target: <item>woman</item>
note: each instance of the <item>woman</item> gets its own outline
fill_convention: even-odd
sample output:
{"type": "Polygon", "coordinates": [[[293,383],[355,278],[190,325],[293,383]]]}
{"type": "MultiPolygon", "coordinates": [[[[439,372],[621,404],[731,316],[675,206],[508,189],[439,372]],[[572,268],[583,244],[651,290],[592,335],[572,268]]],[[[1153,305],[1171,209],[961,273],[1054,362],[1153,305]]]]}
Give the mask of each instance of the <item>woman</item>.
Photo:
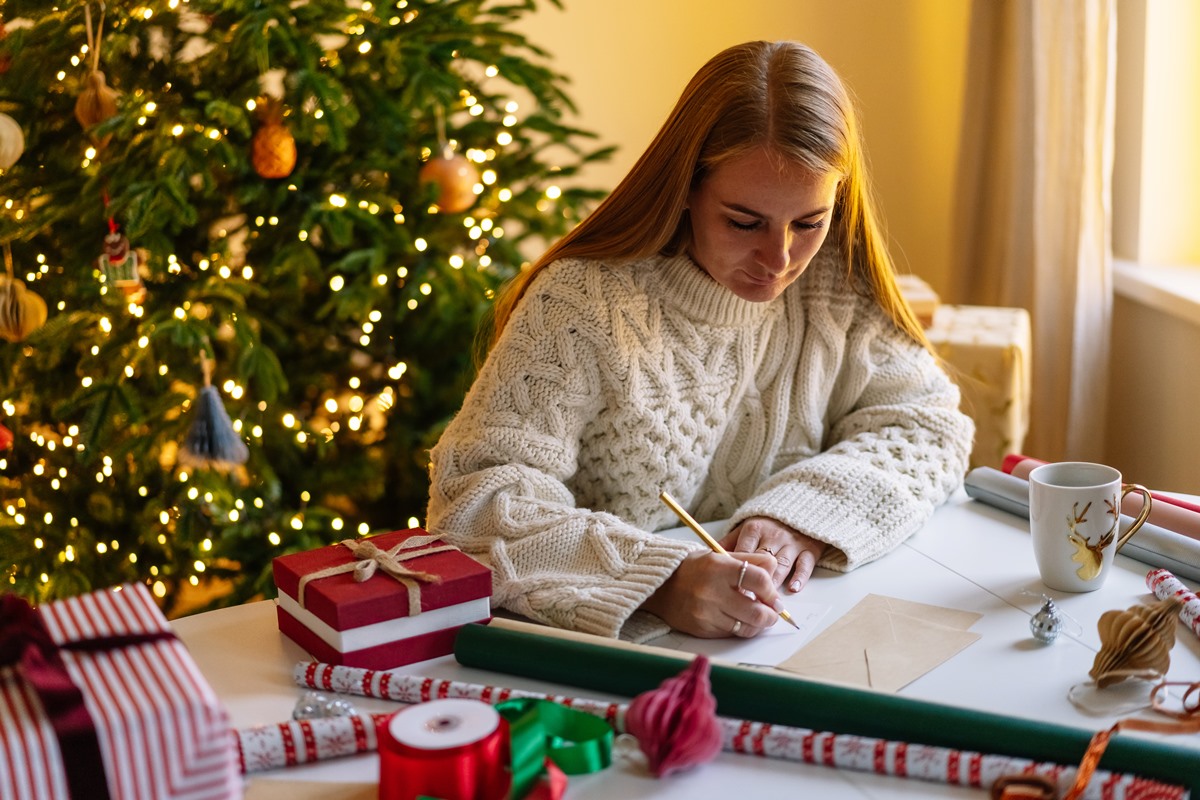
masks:
{"type": "Polygon", "coordinates": [[[627,176],[598,209],[508,286],[496,304],[492,348],[460,411],[433,450],[427,527],[493,567],[496,604],[549,625],[641,641],[673,628],[701,637],[756,636],[776,621],[780,587],[799,592],[817,564],[844,571],[883,555],[916,531],[961,482],[972,440],[973,423],[958,410],[959,393],[931,355],[924,334],[900,294],[872,211],[854,111],[839,77],[813,50],[793,42],[750,42],[719,53],[695,75],[657,136],[627,176]],[[652,532],[680,524],[658,497],[664,489],[700,520],[728,519],[727,556],[652,532]]]}

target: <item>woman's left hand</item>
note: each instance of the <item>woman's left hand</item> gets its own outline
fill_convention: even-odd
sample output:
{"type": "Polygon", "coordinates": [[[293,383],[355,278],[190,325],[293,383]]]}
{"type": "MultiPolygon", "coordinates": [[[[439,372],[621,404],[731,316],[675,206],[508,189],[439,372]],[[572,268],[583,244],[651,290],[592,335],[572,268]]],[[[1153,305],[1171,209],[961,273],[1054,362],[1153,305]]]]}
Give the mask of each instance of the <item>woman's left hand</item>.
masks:
{"type": "Polygon", "coordinates": [[[729,551],[768,553],[776,560],[776,567],[773,574],[774,583],[792,593],[799,592],[808,581],[827,544],[797,531],[773,519],[765,517],[751,517],[742,522],[725,536],[721,543],[729,551]]]}

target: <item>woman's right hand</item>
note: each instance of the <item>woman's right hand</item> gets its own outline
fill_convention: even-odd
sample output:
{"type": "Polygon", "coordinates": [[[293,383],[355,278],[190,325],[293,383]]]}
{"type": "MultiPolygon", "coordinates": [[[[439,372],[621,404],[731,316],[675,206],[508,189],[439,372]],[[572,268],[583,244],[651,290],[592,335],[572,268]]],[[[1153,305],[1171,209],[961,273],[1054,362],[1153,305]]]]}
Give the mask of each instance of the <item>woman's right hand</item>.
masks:
{"type": "Polygon", "coordinates": [[[755,637],[778,621],[778,610],[783,606],[772,576],[777,562],[767,553],[740,553],[729,555],[697,550],[687,556],[663,585],[641,607],[659,617],[676,630],[702,638],[755,637]]]}

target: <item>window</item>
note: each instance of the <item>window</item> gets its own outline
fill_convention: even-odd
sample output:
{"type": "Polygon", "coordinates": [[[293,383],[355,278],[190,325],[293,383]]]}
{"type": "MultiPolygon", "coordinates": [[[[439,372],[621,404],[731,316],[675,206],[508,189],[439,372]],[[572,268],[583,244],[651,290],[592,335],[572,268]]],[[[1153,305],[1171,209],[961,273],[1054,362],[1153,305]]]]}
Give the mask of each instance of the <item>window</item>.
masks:
{"type": "Polygon", "coordinates": [[[1194,39],[1200,28],[1200,4],[1190,0],[1120,0],[1117,5],[1117,50],[1116,125],[1113,182],[1113,241],[1116,289],[1121,295],[1200,324],[1200,51],[1194,39]]]}

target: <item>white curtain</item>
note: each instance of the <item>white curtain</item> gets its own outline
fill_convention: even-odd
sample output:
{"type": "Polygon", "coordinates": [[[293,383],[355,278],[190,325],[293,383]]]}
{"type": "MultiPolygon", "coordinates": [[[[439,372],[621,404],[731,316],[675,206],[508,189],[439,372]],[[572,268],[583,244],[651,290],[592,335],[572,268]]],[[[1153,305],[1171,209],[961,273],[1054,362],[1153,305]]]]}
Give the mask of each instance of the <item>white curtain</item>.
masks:
{"type": "Polygon", "coordinates": [[[1022,451],[1047,460],[1097,460],[1103,457],[1112,298],[1110,213],[1117,0],[974,0],[970,34],[955,246],[956,261],[950,281],[950,302],[1026,308],[1030,313],[1033,333],[1031,426],[1022,451]]]}

